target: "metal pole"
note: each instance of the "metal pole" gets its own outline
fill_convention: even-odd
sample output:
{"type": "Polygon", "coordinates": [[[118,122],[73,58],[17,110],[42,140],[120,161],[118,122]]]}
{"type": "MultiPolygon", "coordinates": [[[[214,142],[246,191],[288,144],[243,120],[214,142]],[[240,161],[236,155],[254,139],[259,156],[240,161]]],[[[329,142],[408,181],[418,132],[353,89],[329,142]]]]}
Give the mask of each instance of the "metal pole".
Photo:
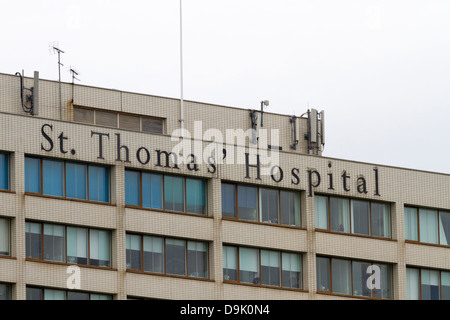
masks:
{"type": "Polygon", "coordinates": [[[180,0],[180,104],[180,110],[181,116],[180,120],[181,124],[181,136],[184,137],[184,111],[183,90],[183,42],[182,21],[182,0],[180,0]]]}
{"type": "Polygon", "coordinates": [[[62,110],[61,87],[61,74],[60,69],[61,65],[60,60],[60,52],[58,49],[58,61],[59,79],[59,100],[60,108],[59,112],[60,116],[60,120],[62,120],[62,110]]]}

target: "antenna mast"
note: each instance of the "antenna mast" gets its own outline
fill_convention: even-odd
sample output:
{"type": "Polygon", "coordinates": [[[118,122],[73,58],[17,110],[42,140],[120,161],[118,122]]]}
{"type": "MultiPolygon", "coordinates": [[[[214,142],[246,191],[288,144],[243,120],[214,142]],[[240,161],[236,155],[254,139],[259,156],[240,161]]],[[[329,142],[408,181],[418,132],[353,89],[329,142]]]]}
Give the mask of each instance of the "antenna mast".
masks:
{"type": "Polygon", "coordinates": [[[59,101],[60,107],[59,112],[60,116],[60,120],[62,120],[62,107],[61,88],[61,66],[63,66],[63,65],[60,61],[60,54],[65,52],[58,48],[58,43],[54,43],[49,45],[51,50],[52,48],[53,52],[58,54],[58,64],[59,82],[59,101]]]}
{"type": "Polygon", "coordinates": [[[76,80],[80,81],[81,80],[76,77],[77,76],[79,75],[79,72],[77,71],[71,66],[69,71],[72,75],[72,103],[74,103],[74,81],[76,80]]]}

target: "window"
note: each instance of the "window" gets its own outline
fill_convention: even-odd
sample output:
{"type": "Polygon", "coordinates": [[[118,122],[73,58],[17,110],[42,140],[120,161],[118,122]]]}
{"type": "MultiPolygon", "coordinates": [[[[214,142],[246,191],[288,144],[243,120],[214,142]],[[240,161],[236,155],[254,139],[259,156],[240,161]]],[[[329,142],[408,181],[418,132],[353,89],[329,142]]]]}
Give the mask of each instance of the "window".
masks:
{"type": "Polygon", "coordinates": [[[315,202],[315,223],[316,229],[327,230],[337,232],[365,235],[374,237],[389,238],[391,237],[390,205],[386,203],[382,203],[364,200],[358,200],[336,197],[316,195],[314,200],[315,202]]]}
{"type": "Polygon", "coordinates": [[[258,285],[300,289],[302,288],[302,266],[300,254],[252,248],[228,246],[223,246],[223,272],[224,282],[228,281],[258,285]]]}
{"type": "Polygon", "coordinates": [[[111,267],[111,235],[110,231],[68,226],[57,225],[44,223],[26,222],[26,257],[36,259],[48,261],[56,261],[66,263],[104,267],[111,267]]]}
{"type": "Polygon", "coordinates": [[[0,301],[7,300],[11,300],[11,286],[10,284],[0,283],[0,301]]]}
{"type": "Polygon", "coordinates": [[[0,218],[0,256],[10,256],[10,219],[6,218],[0,218]]]}
{"type": "Polygon", "coordinates": [[[111,295],[92,293],[75,291],[69,291],[58,289],[28,287],[26,287],[26,300],[113,300],[111,295]]]}
{"type": "Polygon", "coordinates": [[[437,270],[413,268],[407,267],[407,300],[450,300],[450,272],[437,270]]]}
{"type": "Polygon", "coordinates": [[[121,113],[112,111],[93,109],[75,106],[73,113],[73,120],[77,122],[101,125],[111,127],[124,129],[159,134],[164,134],[164,119],[152,117],[130,114],[121,113]]]}
{"type": "Polygon", "coordinates": [[[208,244],[203,242],[166,238],[151,236],[146,236],[131,234],[126,234],[126,257],[127,269],[160,274],[175,275],[186,277],[199,278],[208,278],[208,244]]]}
{"type": "Polygon", "coordinates": [[[433,209],[405,207],[405,239],[425,243],[445,245],[450,245],[450,212],[433,209]]]}
{"type": "Polygon", "coordinates": [[[46,195],[67,198],[85,200],[99,202],[109,202],[109,168],[101,166],[74,162],[26,157],[25,160],[25,191],[29,193],[46,195]]]}
{"type": "Polygon", "coordinates": [[[300,194],[297,192],[267,188],[260,188],[251,186],[230,184],[231,183],[222,183],[222,217],[242,220],[299,227],[301,226],[300,215],[300,194]]]}
{"type": "Polygon", "coordinates": [[[175,212],[192,213],[197,214],[206,215],[206,181],[202,179],[198,179],[155,173],[143,172],[132,170],[125,170],[125,191],[126,205],[135,206],[145,208],[175,212]]]}
{"type": "Polygon", "coordinates": [[[356,261],[337,258],[317,257],[316,260],[317,282],[317,292],[323,292],[372,298],[389,299],[393,299],[392,288],[392,266],[385,264],[361,261],[356,261]],[[378,273],[380,276],[379,280],[370,277],[378,273]]]}
{"type": "Polygon", "coordinates": [[[3,190],[9,190],[9,154],[7,153],[0,152],[0,189],[3,190]]]}

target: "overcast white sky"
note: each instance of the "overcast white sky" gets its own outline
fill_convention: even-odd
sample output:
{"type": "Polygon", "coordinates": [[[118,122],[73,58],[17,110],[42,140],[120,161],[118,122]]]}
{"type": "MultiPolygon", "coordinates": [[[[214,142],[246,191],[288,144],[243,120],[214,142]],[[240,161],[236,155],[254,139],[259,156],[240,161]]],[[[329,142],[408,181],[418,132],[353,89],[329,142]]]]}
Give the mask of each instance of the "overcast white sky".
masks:
{"type": "MultiPolygon", "coordinates": [[[[450,173],[450,1],[446,0],[353,0],[183,0],[184,99],[249,109],[258,109],[262,99],[270,100],[269,112],[300,115],[309,108],[325,109],[327,138],[324,156],[438,172],[450,173]]],[[[57,57],[49,52],[49,43],[56,41],[65,52],[62,56],[62,81],[71,82],[69,67],[74,66],[80,73],[81,84],[176,98],[180,98],[179,0],[130,0],[126,1],[100,0],[32,0],[12,1],[0,0],[2,11],[0,26],[2,33],[0,56],[0,72],[11,74],[24,69],[27,76],[32,76],[34,70],[40,71],[40,78],[58,80],[57,57]]]]}

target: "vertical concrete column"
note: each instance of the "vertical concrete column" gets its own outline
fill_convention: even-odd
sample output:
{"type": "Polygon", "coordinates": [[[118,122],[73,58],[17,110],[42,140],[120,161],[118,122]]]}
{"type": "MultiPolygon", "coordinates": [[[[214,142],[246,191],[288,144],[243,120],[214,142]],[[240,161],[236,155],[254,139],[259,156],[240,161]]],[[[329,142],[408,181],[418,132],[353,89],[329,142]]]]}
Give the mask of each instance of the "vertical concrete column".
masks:
{"type": "Polygon", "coordinates": [[[404,300],[407,298],[406,283],[406,250],[405,246],[404,213],[404,203],[398,202],[391,205],[392,229],[392,238],[397,240],[398,249],[398,254],[397,263],[394,267],[393,274],[394,284],[393,282],[394,299],[404,300]]]}
{"type": "Polygon", "coordinates": [[[16,152],[11,155],[10,161],[11,167],[10,166],[11,180],[11,191],[15,192],[17,201],[16,212],[15,218],[12,225],[12,233],[11,237],[12,247],[12,254],[17,258],[16,279],[16,284],[13,289],[13,294],[12,299],[17,300],[26,300],[26,287],[25,270],[26,266],[25,260],[26,256],[25,237],[25,218],[26,214],[25,203],[25,172],[24,174],[25,160],[24,153],[20,152],[16,152]]]}
{"type": "Polygon", "coordinates": [[[307,251],[304,256],[304,260],[303,264],[304,270],[303,275],[304,284],[303,288],[309,292],[309,298],[314,300],[316,289],[316,259],[315,228],[314,197],[308,196],[306,192],[301,192],[302,213],[303,212],[302,218],[304,221],[302,226],[307,228],[307,251]]]}
{"type": "Polygon", "coordinates": [[[112,203],[116,203],[117,221],[117,228],[114,233],[112,242],[114,261],[113,267],[117,269],[117,286],[118,290],[117,295],[118,300],[127,300],[126,283],[126,221],[125,198],[125,168],[123,164],[119,163],[113,167],[111,174],[111,191],[112,203]]]}
{"type": "Polygon", "coordinates": [[[210,257],[211,279],[215,280],[215,295],[214,299],[219,300],[223,300],[223,257],[222,253],[223,235],[222,231],[221,192],[221,180],[218,178],[209,179],[208,190],[208,213],[213,216],[213,239],[212,248],[210,248],[210,257]]]}

